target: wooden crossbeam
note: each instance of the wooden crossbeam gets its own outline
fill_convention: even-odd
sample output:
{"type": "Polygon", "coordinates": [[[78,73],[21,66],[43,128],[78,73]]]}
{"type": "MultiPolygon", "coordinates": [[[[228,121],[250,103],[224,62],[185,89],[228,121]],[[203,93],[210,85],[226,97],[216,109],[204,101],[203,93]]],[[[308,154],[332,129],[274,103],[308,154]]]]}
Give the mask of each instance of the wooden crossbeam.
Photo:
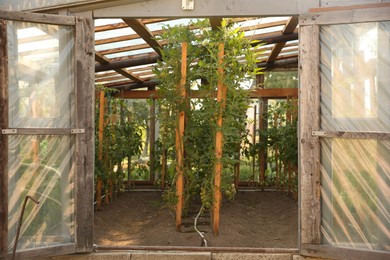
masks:
{"type": "Polygon", "coordinates": [[[125,18],[127,19],[123,19],[125,23],[131,27],[145,42],[149,44],[151,48],[153,48],[156,52],[158,54],[161,56],[161,52],[160,50],[162,47],[159,42],[155,40],[153,35],[151,31],[138,19],[133,19],[125,18]]]}
{"type": "MultiPolygon", "coordinates": [[[[250,98],[260,98],[283,99],[288,97],[295,98],[299,97],[298,96],[298,88],[279,88],[273,89],[258,89],[250,91],[250,98]]],[[[156,99],[160,98],[158,90],[147,91],[137,90],[132,90],[130,91],[125,91],[115,96],[127,99],[147,99],[152,97],[156,99]]],[[[209,93],[204,92],[200,91],[192,91],[188,94],[190,98],[202,98],[209,97],[209,93]]],[[[216,98],[216,93],[215,96],[216,98]]]]}
{"type": "MultiPolygon", "coordinates": [[[[288,35],[294,33],[295,30],[298,24],[298,17],[291,17],[286,23],[286,24],[282,32],[283,35],[288,35]]],[[[286,43],[286,41],[282,41],[275,44],[270,55],[267,60],[268,63],[271,62],[275,61],[280,53],[284,47],[286,43]]]]}
{"type": "MultiPolygon", "coordinates": [[[[116,68],[118,69],[114,69],[115,71],[123,76],[132,80],[139,83],[142,82],[144,82],[138,77],[133,75],[125,70],[126,69],[120,68],[116,68]]],[[[102,64],[108,64],[109,62],[109,60],[104,57],[104,56],[97,52],[95,52],[95,60],[102,64]]]]}

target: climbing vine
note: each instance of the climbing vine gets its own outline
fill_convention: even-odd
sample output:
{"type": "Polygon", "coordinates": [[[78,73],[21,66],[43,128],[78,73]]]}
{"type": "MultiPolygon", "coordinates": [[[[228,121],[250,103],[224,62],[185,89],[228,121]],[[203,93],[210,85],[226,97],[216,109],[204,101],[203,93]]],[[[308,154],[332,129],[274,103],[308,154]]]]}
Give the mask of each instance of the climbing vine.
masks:
{"type": "Polygon", "coordinates": [[[233,164],[239,160],[239,148],[242,141],[247,135],[245,128],[246,118],[246,111],[249,105],[248,88],[255,74],[260,73],[261,69],[257,68],[256,59],[258,52],[251,46],[251,42],[245,37],[244,33],[230,24],[228,20],[223,20],[221,28],[217,30],[211,30],[207,21],[203,20],[186,26],[164,27],[163,33],[158,40],[166,40],[170,42],[162,50],[162,59],[156,67],[155,73],[159,82],[159,89],[158,116],[160,123],[160,137],[161,149],[167,151],[169,163],[167,173],[171,174],[167,179],[168,188],[163,197],[173,206],[177,201],[175,190],[175,181],[177,177],[176,167],[175,140],[175,130],[178,120],[178,111],[185,111],[186,117],[186,125],[183,139],[185,156],[184,160],[183,173],[185,184],[184,204],[186,209],[193,198],[200,195],[203,206],[207,209],[211,207],[213,199],[213,187],[215,156],[215,134],[218,130],[222,130],[224,136],[222,161],[223,167],[221,188],[227,197],[233,198],[236,191],[233,182],[233,164]],[[219,129],[217,125],[217,120],[220,103],[216,101],[216,93],[218,81],[218,47],[220,43],[224,43],[224,54],[222,67],[224,71],[223,82],[227,89],[226,106],[223,111],[223,128],[219,129]],[[200,97],[184,100],[180,95],[179,85],[181,78],[182,42],[188,42],[187,59],[187,70],[185,89],[190,96],[194,93],[200,93],[200,97]],[[189,30],[193,26],[198,30],[189,30]]]}

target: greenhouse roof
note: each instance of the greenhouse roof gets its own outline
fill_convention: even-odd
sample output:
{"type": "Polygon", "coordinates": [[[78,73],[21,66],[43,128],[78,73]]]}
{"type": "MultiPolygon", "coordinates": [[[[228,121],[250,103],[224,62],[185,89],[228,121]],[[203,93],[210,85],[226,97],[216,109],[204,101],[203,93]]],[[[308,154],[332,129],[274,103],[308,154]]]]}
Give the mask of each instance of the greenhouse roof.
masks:
{"type": "MultiPolygon", "coordinates": [[[[188,25],[195,19],[160,18],[156,19],[95,19],[95,52],[96,65],[95,84],[100,84],[106,87],[129,90],[154,87],[156,83],[153,72],[153,68],[161,57],[160,50],[167,42],[155,39],[162,34],[163,26],[188,25]]],[[[228,20],[244,32],[246,37],[251,40],[259,40],[263,45],[258,48],[262,53],[259,58],[259,66],[267,69],[288,68],[296,69],[298,61],[298,17],[283,17],[249,18],[233,18],[228,20]]],[[[211,29],[217,29],[221,24],[222,18],[209,18],[211,29]]]]}

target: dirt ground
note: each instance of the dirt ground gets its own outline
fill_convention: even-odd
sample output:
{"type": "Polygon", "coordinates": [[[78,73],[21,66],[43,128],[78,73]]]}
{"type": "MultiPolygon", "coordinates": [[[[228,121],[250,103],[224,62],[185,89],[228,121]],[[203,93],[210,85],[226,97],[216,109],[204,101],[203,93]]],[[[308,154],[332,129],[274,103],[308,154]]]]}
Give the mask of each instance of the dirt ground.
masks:
{"type": "MultiPolygon", "coordinates": [[[[269,248],[296,248],[298,241],[298,212],[297,203],[286,195],[277,192],[245,191],[239,191],[234,201],[223,201],[221,211],[220,234],[216,238],[212,233],[208,217],[198,228],[204,232],[209,246],[218,247],[246,247],[269,248]]],[[[189,223],[184,232],[175,232],[173,213],[163,206],[160,192],[151,191],[147,192],[135,191],[122,194],[115,200],[109,204],[103,206],[102,210],[95,212],[95,223],[94,234],[95,244],[100,245],[132,246],[136,245],[147,246],[201,246],[201,240],[198,234],[193,231],[190,225],[191,219],[186,219],[182,222],[189,223]]]]}

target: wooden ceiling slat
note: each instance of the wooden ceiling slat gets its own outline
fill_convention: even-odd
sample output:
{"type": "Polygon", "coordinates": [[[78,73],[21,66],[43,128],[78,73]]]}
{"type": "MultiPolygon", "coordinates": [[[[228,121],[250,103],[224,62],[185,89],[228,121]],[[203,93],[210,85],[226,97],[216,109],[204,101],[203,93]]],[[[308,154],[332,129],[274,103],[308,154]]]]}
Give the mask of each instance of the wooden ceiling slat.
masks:
{"type": "MultiPolygon", "coordinates": [[[[142,44],[140,44],[127,46],[116,48],[109,49],[100,51],[98,52],[103,55],[107,55],[117,53],[131,51],[145,49],[150,48],[150,45],[146,43],[142,44]]],[[[168,41],[166,40],[159,42],[160,46],[162,46],[168,43],[168,41]]]]}
{"type": "Polygon", "coordinates": [[[153,35],[151,32],[140,20],[136,19],[123,19],[125,23],[129,25],[145,42],[149,44],[151,48],[153,48],[161,57],[161,52],[160,50],[162,47],[159,42],[155,40],[153,35]]]}
{"type": "Polygon", "coordinates": [[[125,23],[124,22],[120,23],[112,24],[100,26],[95,27],[95,33],[98,32],[100,32],[112,30],[124,28],[128,27],[129,26],[125,23]]]}
{"type": "Polygon", "coordinates": [[[138,39],[140,38],[138,34],[130,34],[132,35],[127,35],[115,37],[103,39],[97,40],[95,41],[95,45],[99,45],[113,43],[122,41],[126,41],[131,40],[138,39]]]}

